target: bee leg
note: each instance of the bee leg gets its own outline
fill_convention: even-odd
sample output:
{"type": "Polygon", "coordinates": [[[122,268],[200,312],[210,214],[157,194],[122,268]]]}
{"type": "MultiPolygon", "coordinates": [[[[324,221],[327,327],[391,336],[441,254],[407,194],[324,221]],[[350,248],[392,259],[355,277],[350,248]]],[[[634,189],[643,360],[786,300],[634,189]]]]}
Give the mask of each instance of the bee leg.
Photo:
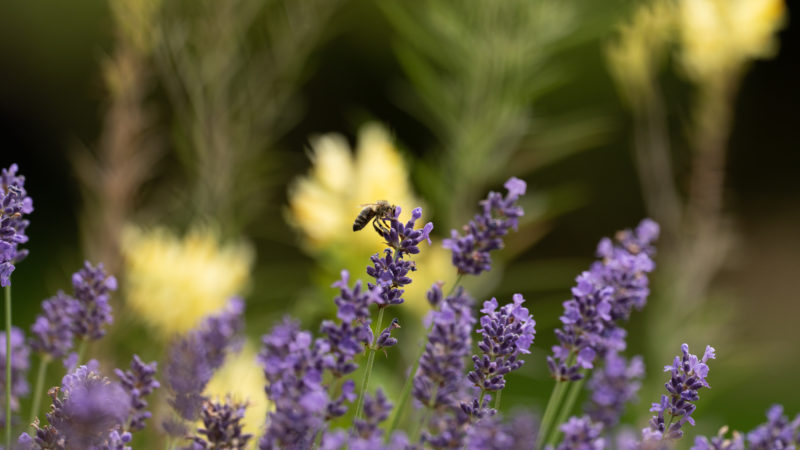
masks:
{"type": "Polygon", "coordinates": [[[382,236],[386,230],[378,220],[379,219],[376,219],[372,221],[372,223],[373,227],[378,234],[382,236]]]}

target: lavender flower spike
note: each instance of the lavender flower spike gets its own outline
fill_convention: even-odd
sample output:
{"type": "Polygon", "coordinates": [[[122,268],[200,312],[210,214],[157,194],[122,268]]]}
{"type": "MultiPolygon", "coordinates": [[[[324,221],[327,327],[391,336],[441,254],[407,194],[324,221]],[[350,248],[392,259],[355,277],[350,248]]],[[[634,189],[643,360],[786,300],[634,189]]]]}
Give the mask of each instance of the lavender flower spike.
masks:
{"type": "MultiPolygon", "coordinates": [[[[451,296],[439,301],[440,307],[431,312],[432,327],[419,363],[419,369],[413,382],[413,395],[422,404],[436,410],[446,407],[454,408],[458,406],[458,395],[464,386],[463,374],[466,358],[471,350],[471,339],[472,327],[475,321],[472,315],[472,300],[461,287],[451,296]]],[[[435,283],[427,295],[441,295],[440,286],[435,283]]]]}
{"type": "Polygon", "coordinates": [[[241,421],[244,419],[246,404],[236,402],[227,397],[224,402],[205,401],[201,417],[204,426],[198,430],[198,436],[193,438],[193,443],[186,450],[218,449],[241,450],[247,448],[248,441],[252,438],[252,435],[244,433],[241,421]]]}
{"type": "Polygon", "coordinates": [[[635,399],[636,394],[641,386],[641,380],[644,375],[644,364],[641,356],[637,356],[628,361],[623,357],[613,352],[606,355],[603,370],[596,370],[588,383],[588,388],[591,393],[591,397],[586,409],[589,417],[593,422],[600,423],[607,429],[611,429],[617,425],[627,403],[635,399]]]}
{"type": "Polygon", "coordinates": [[[28,242],[28,237],[25,232],[30,222],[23,217],[33,212],[33,204],[24,187],[25,177],[17,174],[18,166],[13,164],[7,169],[3,169],[0,173],[0,286],[5,287],[9,285],[11,276],[16,264],[25,258],[28,254],[28,250],[19,250],[18,245],[28,242]]]}
{"type": "Polygon", "coordinates": [[[508,191],[505,197],[495,192],[490,192],[487,198],[480,202],[482,212],[474,216],[473,220],[464,226],[464,236],[460,235],[456,230],[451,230],[451,238],[443,240],[443,246],[452,251],[452,262],[457,267],[460,274],[468,274],[477,275],[491,269],[491,259],[490,252],[503,247],[503,237],[508,233],[509,229],[517,229],[519,218],[525,213],[516,203],[519,197],[526,192],[526,182],[512,176],[504,185],[508,191]]]}
{"type": "Polygon", "coordinates": [[[601,450],[605,448],[605,440],[602,436],[603,427],[602,424],[593,423],[589,418],[585,417],[572,417],[559,428],[564,434],[564,438],[562,442],[555,450],[601,450]]]}
{"type": "Polygon", "coordinates": [[[650,419],[650,427],[642,430],[643,442],[680,439],[683,435],[682,427],[685,423],[696,424],[691,416],[696,408],[694,402],[699,399],[698,390],[704,387],[708,388],[709,384],[706,380],[709,370],[707,360],[715,358],[714,347],[707,346],[702,359],[689,353],[688,344],[683,344],[681,348],[683,357],[676,356],[674,362],[671,366],[665,366],[665,371],[672,373],[670,379],[665,385],[669,395],[663,395],[660,403],[653,403],[650,411],[658,413],[650,419]],[[669,415],[669,420],[665,420],[665,415],[669,415]]]}
{"type": "Polygon", "coordinates": [[[782,405],[774,405],[767,411],[767,417],[768,421],[746,435],[751,450],[787,449],[794,448],[793,445],[800,444],[800,413],[790,422],[784,414],[782,405]]]}
{"type": "Polygon", "coordinates": [[[95,268],[86,260],[83,268],[72,276],[72,281],[75,297],[77,301],[73,325],[73,332],[77,337],[85,339],[99,339],[105,335],[104,325],[112,323],[111,307],[109,303],[110,293],[118,288],[115,277],[106,273],[101,262],[95,268]]]}
{"type": "MultiPolygon", "coordinates": [[[[26,396],[29,392],[29,386],[26,380],[27,372],[30,365],[29,360],[30,352],[29,348],[25,345],[25,340],[24,333],[18,328],[12,326],[11,333],[11,409],[15,413],[19,408],[19,398],[26,396]]],[[[6,377],[6,335],[3,331],[0,335],[0,386],[5,387],[7,382],[6,377]]],[[[0,408],[0,425],[5,426],[5,408],[0,408]]],[[[5,389],[0,389],[0,404],[5,404],[5,389]]]]}
{"type": "Polygon", "coordinates": [[[124,443],[130,440],[130,433],[121,433],[121,429],[130,412],[131,407],[130,398],[121,386],[100,375],[97,371],[97,361],[93,360],[63,377],[61,388],[55,387],[48,392],[53,402],[47,417],[49,425],[43,426],[35,425],[36,433],[34,437],[26,435],[20,436],[19,442],[23,448],[36,449],[60,449],[79,448],[94,449],[121,448],[124,443]]]}
{"type": "Polygon", "coordinates": [[[31,333],[30,344],[32,349],[47,355],[51,358],[56,359],[65,357],[72,349],[74,344],[73,319],[77,314],[79,308],[77,300],[60,291],[56,295],[42,302],[42,313],[38,315],[34,323],[31,327],[31,333]]]}
{"type": "Polygon", "coordinates": [[[468,373],[467,379],[480,391],[480,398],[474,398],[471,404],[461,403],[462,409],[471,416],[480,418],[487,413],[492,414],[494,410],[487,410],[483,402],[485,393],[491,391],[499,391],[505,387],[505,375],[510,372],[516,370],[525,362],[519,358],[520,353],[527,354],[535,336],[535,321],[527,308],[523,307],[524,299],[521,294],[514,294],[513,302],[498,309],[497,299],[484,302],[480,323],[481,327],[476,331],[484,336],[478,345],[482,355],[473,355],[474,370],[468,373]]]}
{"type": "Polygon", "coordinates": [[[134,355],[130,366],[130,370],[124,371],[115,368],[115,372],[121,384],[131,398],[132,409],[128,427],[128,431],[137,431],[144,428],[146,419],[150,418],[152,414],[146,410],[148,404],[145,397],[152,393],[155,389],[159,388],[160,384],[155,378],[157,363],[153,362],[146,364],[142,362],[138,355],[134,355]]]}

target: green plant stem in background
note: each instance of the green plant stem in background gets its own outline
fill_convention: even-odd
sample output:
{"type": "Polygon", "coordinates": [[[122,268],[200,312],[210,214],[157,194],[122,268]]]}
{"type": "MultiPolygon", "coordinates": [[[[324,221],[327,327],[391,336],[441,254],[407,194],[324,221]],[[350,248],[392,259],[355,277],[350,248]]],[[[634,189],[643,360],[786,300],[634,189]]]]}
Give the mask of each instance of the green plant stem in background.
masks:
{"type": "Polygon", "coordinates": [[[6,359],[5,363],[6,373],[5,400],[6,444],[5,448],[10,449],[11,447],[12,426],[11,413],[11,388],[12,384],[11,371],[11,354],[12,350],[11,341],[12,312],[11,303],[11,287],[10,282],[5,288],[5,307],[6,347],[6,359]]]}
{"type": "MultiPolygon", "coordinates": [[[[426,405],[425,410],[421,419],[414,429],[412,433],[410,434],[411,440],[410,442],[418,442],[422,430],[425,429],[426,425],[429,421],[431,415],[433,411],[433,407],[430,405],[426,405]]],[[[436,398],[438,394],[439,385],[435,385],[434,384],[430,401],[435,405],[436,403],[436,398]]]]}
{"type": "Polygon", "coordinates": [[[84,362],[84,358],[87,350],[88,344],[88,339],[84,338],[81,342],[78,351],[78,358],[76,363],[76,367],[81,365],[84,362]]]}
{"type": "MultiPolygon", "coordinates": [[[[413,385],[413,381],[419,368],[419,362],[425,350],[425,341],[423,340],[415,358],[410,372],[404,383],[397,406],[394,409],[393,416],[385,436],[385,442],[388,443],[391,435],[398,425],[408,401],[411,391],[413,385]]],[[[459,273],[456,279],[448,293],[444,298],[450,297],[460,283],[464,275],[459,273]]],[[[433,320],[426,329],[425,336],[426,339],[433,327],[433,320]]]]}
{"type": "Polygon", "coordinates": [[[537,443],[536,448],[540,449],[546,438],[554,415],[557,411],[560,405],[569,382],[557,380],[547,404],[540,426],[537,438],[537,443]]]}
{"type": "Polygon", "coordinates": [[[574,406],[579,394],[582,390],[584,384],[588,375],[588,371],[583,369],[583,377],[579,381],[570,383],[570,388],[569,393],[563,407],[561,410],[550,434],[550,438],[547,442],[548,445],[555,445],[561,433],[558,426],[566,421],[574,406]]]}
{"type": "Polygon", "coordinates": [[[356,410],[354,417],[354,422],[361,417],[362,407],[363,409],[364,396],[368,388],[368,385],[374,361],[377,342],[376,342],[380,332],[381,332],[382,320],[385,308],[386,307],[380,307],[379,311],[372,344],[369,349],[369,353],[366,367],[362,383],[362,386],[359,393],[356,410]]]}
{"type": "Polygon", "coordinates": [[[42,395],[42,391],[44,390],[44,386],[47,368],[51,359],[49,355],[42,355],[39,362],[35,386],[33,392],[33,399],[31,408],[30,419],[28,423],[29,429],[29,435],[33,429],[32,423],[33,424],[39,413],[42,395]]]}

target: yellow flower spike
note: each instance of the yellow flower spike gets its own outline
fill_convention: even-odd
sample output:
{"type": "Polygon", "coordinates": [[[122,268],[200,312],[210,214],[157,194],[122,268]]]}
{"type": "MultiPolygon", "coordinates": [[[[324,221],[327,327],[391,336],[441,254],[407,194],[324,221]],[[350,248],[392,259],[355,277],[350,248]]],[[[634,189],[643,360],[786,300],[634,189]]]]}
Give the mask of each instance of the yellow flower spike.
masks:
{"type": "Polygon", "coordinates": [[[257,353],[253,343],[247,342],[237,354],[229,354],[224,365],[214,374],[203,394],[213,399],[224,399],[227,395],[236,400],[246,402],[247,406],[243,422],[244,431],[256,437],[251,440],[251,447],[254,447],[258,436],[262,435],[262,430],[270,405],[264,391],[265,379],[260,365],[256,363],[257,353]]]}
{"type": "Polygon", "coordinates": [[[199,323],[202,318],[224,307],[230,297],[244,293],[250,282],[250,275],[253,258],[253,251],[245,244],[221,244],[217,234],[208,228],[197,228],[181,238],[161,228],[146,231],[130,225],[124,230],[122,238],[127,306],[145,322],[160,333],[163,338],[188,331],[199,323]]]}
{"type": "Polygon", "coordinates": [[[772,57],[777,49],[776,32],[786,23],[786,7],[783,0],[682,0],[680,4],[680,14],[681,62],[688,76],[699,83],[713,83],[730,73],[738,73],[746,63],[754,59],[772,57]]]}

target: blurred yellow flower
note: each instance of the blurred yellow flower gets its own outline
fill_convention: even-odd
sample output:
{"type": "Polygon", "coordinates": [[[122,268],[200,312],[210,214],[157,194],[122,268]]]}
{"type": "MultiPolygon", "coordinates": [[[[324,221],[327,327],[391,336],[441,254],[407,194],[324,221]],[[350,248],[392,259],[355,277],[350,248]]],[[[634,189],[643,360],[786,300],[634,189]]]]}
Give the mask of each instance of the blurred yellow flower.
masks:
{"type": "MultiPolygon", "coordinates": [[[[383,249],[382,239],[374,233],[369,225],[363,231],[353,232],[352,225],[363,205],[383,199],[402,207],[402,217],[408,218],[414,207],[423,206],[423,220],[429,214],[414,193],[409,182],[408,168],[386,130],[378,124],[368,124],[360,130],[355,155],[351,150],[345,138],[337,134],[326,134],[312,140],[312,167],[309,175],[295,180],[289,191],[288,221],[300,231],[304,247],[320,259],[329,271],[337,274],[342,267],[348,269],[355,278],[364,278],[369,256],[383,249]]],[[[449,262],[450,256],[434,242],[434,246],[428,247],[423,244],[421,253],[414,258],[421,270],[409,274],[415,281],[409,286],[405,297],[411,308],[420,314],[427,310],[424,293],[435,280],[449,281],[455,279],[455,272],[449,262]]]]}
{"type": "Polygon", "coordinates": [[[681,62],[688,75],[697,82],[713,82],[728,73],[738,73],[743,65],[752,59],[772,57],[777,50],[776,31],[782,27],[786,20],[786,7],[783,0],[682,0],[680,4],[680,16],[681,62]]]}
{"type": "Polygon", "coordinates": [[[128,307],[166,338],[176,333],[182,333],[196,326],[203,317],[222,308],[231,296],[243,294],[249,285],[253,254],[249,246],[242,244],[222,244],[216,232],[206,228],[196,228],[181,238],[164,229],[143,230],[129,225],[123,232],[122,247],[125,269],[126,302],[128,307]]]}
{"type": "Polygon", "coordinates": [[[640,99],[647,101],[651,98],[654,80],[665,56],[673,34],[675,18],[675,12],[671,2],[656,1],[651,4],[644,4],[635,11],[632,21],[621,26],[619,38],[607,48],[607,56],[611,71],[625,99],[635,106],[640,99]]]}
{"type": "MultiPolygon", "coordinates": [[[[230,354],[224,364],[214,375],[207,386],[204,394],[215,400],[224,398],[228,395],[235,400],[247,402],[247,407],[244,420],[244,431],[255,436],[260,436],[267,416],[269,405],[264,388],[266,382],[261,368],[256,361],[257,353],[255,347],[248,341],[237,354],[230,354]]],[[[256,439],[251,439],[251,447],[255,446],[256,439]]]]}

